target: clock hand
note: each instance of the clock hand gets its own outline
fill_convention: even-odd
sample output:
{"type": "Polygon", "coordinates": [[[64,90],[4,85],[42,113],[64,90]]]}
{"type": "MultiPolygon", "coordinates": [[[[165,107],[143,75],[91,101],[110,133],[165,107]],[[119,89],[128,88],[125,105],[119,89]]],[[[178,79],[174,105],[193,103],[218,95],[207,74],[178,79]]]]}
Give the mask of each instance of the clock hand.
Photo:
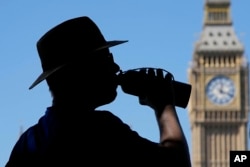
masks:
{"type": "Polygon", "coordinates": [[[225,93],[225,94],[231,97],[233,97],[233,93],[228,91],[226,92],[225,93]]]}

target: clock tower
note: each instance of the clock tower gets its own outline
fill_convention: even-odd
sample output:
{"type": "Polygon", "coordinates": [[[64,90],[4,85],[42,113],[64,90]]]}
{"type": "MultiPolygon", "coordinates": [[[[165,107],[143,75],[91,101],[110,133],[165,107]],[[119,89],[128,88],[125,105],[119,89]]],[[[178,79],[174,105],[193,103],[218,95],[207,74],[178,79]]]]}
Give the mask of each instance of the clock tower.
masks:
{"type": "Polygon", "coordinates": [[[192,90],[188,108],[191,127],[192,142],[191,153],[193,167],[229,167],[229,160],[230,150],[247,150],[248,140],[248,131],[249,93],[249,70],[248,63],[244,54],[244,46],[238,38],[234,30],[230,13],[231,0],[205,0],[204,7],[203,29],[200,38],[196,43],[193,54],[191,65],[188,72],[189,81],[192,86],[192,90]]]}

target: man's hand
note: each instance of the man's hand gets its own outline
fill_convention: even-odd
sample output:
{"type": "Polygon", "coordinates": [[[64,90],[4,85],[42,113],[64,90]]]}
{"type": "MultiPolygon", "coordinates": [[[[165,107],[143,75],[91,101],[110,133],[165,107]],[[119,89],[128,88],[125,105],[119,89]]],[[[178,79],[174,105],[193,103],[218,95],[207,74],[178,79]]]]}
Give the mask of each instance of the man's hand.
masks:
{"type": "Polygon", "coordinates": [[[140,104],[149,106],[155,110],[158,111],[162,111],[164,107],[168,104],[170,104],[174,105],[174,99],[173,80],[173,75],[167,72],[165,76],[164,77],[164,72],[162,69],[146,68],[142,68],[138,70],[130,70],[120,75],[120,83],[122,90],[126,93],[138,96],[140,104]]]}
{"type": "Polygon", "coordinates": [[[145,90],[142,96],[139,96],[139,101],[141,105],[147,105],[154,109],[156,111],[162,111],[164,107],[168,104],[173,104],[174,106],[174,93],[172,83],[173,83],[173,79],[172,75],[168,72],[164,77],[163,70],[161,69],[155,69],[157,70],[152,69],[148,69],[148,71],[143,70],[139,71],[141,74],[146,76],[145,83],[144,88],[145,86],[145,90]]]}

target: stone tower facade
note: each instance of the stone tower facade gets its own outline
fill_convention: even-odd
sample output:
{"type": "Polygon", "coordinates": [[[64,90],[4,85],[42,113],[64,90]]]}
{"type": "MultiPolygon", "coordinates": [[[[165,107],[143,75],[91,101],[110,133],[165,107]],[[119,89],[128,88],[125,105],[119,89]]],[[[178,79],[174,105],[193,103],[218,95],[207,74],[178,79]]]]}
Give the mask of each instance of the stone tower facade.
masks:
{"type": "Polygon", "coordinates": [[[205,0],[204,7],[203,29],[200,37],[195,46],[192,59],[191,65],[188,71],[189,83],[193,86],[188,108],[191,126],[192,144],[191,151],[193,167],[229,167],[229,160],[230,150],[247,150],[248,132],[247,126],[248,122],[249,102],[249,70],[248,63],[244,54],[244,47],[238,38],[234,30],[231,15],[230,7],[231,3],[230,0],[205,0]]]}

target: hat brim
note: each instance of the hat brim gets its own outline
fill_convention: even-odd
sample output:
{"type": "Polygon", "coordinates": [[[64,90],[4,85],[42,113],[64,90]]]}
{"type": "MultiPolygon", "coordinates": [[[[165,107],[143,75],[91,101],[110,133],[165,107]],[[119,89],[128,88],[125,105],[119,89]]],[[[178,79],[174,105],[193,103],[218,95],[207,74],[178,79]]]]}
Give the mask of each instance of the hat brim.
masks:
{"type": "MultiPolygon", "coordinates": [[[[29,88],[30,89],[34,88],[37,85],[45,79],[56,71],[60,69],[64,66],[66,65],[64,64],[60,66],[50,70],[45,71],[41,74],[38,77],[31,85],[29,88]]],[[[114,40],[112,41],[107,41],[105,45],[98,48],[94,50],[94,52],[100,50],[115,46],[123,43],[128,42],[128,40],[114,40]]]]}
{"type": "Polygon", "coordinates": [[[124,43],[128,42],[128,40],[115,40],[111,41],[107,41],[105,45],[100,47],[95,50],[96,51],[111,47],[124,43]]]}

